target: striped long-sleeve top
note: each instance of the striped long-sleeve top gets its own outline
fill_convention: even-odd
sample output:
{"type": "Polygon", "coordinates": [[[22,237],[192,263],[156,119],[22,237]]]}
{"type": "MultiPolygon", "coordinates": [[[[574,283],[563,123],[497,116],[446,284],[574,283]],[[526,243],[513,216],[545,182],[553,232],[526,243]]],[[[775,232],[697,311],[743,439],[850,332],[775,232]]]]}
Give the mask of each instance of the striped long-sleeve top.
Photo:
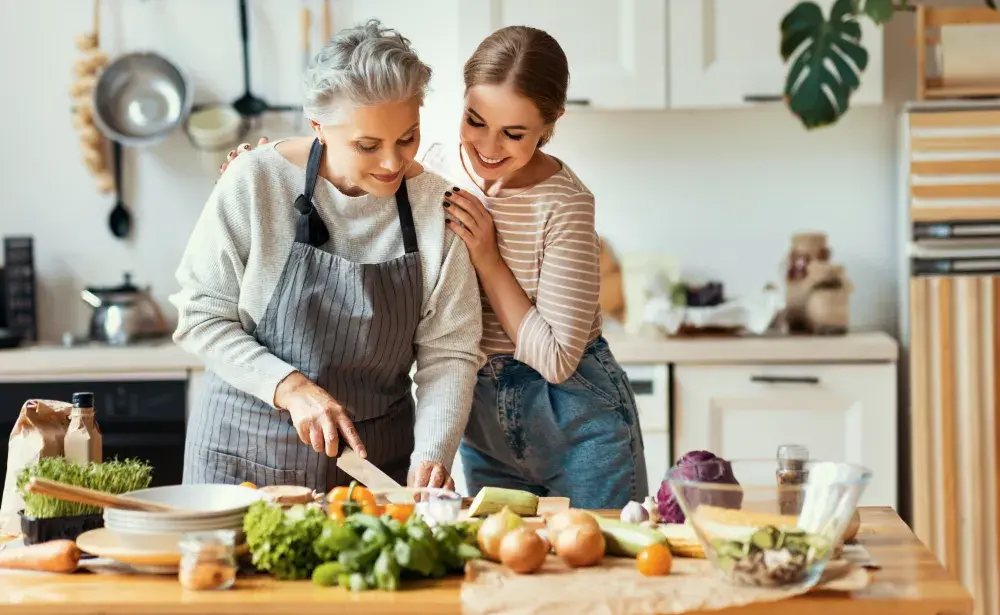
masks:
{"type": "Polygon", "coordinates": [[[483,327],[481,349],[486,355],[511,354],[518,360],[531,366],[550,382],[563,382],[575,372],[586,345],[602,333],[602,316],[599,303],[600,279],[600,244],[595,228],[595,201],[593,195],[564,162],[560,161],[561,169],[546,180],[529,188],[503,192],[497,196],[486,196],[465,172],[458,145],[433,144],[422,160],[424,165],[480,199],[493,216],[500,254],[533,304],[522,321],[514,341],[505,333],[482,287],[483,327]]]}

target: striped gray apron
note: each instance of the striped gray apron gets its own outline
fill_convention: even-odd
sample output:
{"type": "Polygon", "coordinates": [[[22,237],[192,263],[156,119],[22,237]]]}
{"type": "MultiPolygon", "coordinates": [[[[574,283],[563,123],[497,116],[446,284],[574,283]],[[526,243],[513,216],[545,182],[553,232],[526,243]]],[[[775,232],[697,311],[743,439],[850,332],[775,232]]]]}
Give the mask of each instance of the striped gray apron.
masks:
{"type": "MultiPolygon", "coordinates": [[[[300,214],[291,251],[266,310],[252,333],[260,343],[330,393],[347,410],[367,451],[369,460],[401,484],[405,484],[413,441],[414,405],[410,372],[414,359],[413,341],[420,315],[422,299],[421,265],[405,178],[395,195],[404,250],[400,258],[375,264],[353,263],[322,249],[331,239],[312,199],[325,146],[316,139],[310,152],[304,193],[293,204],[300,214]]],[[[259,485],[294,484],[324,492],[351,481],[336,465],[336,460],[302,442],[288,415],[259,399],[235,388],[209,369],[205,375],[205,388],[200,405],[192,410],[187,428],[183,482],[236,484],[246,481],[259,485]]],[[[340,452],[348,446],[341,435],[340,452]]]]}

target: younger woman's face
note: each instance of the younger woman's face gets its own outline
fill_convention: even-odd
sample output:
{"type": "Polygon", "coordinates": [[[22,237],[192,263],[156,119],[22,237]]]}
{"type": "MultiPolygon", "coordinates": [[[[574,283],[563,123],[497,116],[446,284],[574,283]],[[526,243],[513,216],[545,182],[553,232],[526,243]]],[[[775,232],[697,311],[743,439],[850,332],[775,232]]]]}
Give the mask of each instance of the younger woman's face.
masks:
{"type": "Polygon", "coordinates": [[[539,142],[550,126],[545,123],[536,105],[529,99],[519,94],[508,86],[503,85],[479,85],[469,88],[466,93],[464,115],[460,131],[461,142],[476,174],[486,180],[496,180],[509,175],[525,166],[532,158],[539,142]]]}
{"type": "Polygon", "coordinates": [[[409,168],[413,164],[420,142],[420,106],[417,99],[407,101],[380,103],[374,106],[345,108],[341,112],[341,122],[335,125],[322,125],[313,123],[313,129],[326,144],[327,163],[331,170],[347,184],[346,188],[355,188],[379,197],[394,195],[409,168]]]}

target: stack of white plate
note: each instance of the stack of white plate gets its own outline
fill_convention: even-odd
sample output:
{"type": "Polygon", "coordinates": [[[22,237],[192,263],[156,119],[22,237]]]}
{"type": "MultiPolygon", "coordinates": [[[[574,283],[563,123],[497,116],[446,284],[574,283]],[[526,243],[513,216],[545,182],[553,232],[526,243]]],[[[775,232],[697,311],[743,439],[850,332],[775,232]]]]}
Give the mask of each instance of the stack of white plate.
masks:
{"type": "Polygon", "coordinates": [[[106,508],[103,515],[106,529],[114,535],[122,546],[155,550],[176,551],[180,541],[186,533],[222,530],[234,530],[239,545],[243,538],[242,526],[244,516],[252,503],[267,496],[254,489],[231,485],[202,484],[198,485],[177,485],[153,488],[131,492],[125,495],[136,499],[168,505],[181,509],[182,512],[155,512],[135,511],[106,508]]]}

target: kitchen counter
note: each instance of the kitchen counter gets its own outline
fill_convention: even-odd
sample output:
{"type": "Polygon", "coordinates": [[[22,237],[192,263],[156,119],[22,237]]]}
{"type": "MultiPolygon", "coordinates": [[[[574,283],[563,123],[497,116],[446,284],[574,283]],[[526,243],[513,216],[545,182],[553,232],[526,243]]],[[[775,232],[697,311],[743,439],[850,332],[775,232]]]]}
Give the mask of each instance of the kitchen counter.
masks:
{"type": "MultiPolygon", "coordinates": [[[[262,615],[304,612],[318,608],[341,615],[418,614],[461,614],[460,578],[409,586],[395,593],[373,591],[354,595],[339,588],[322,588],[308,582],[280,582],[264,576],[240,577],[232,590],[220,592],[185,592],[174,577],[131,576],[114,574],[77,573],[71,576],[42,573],[0,571],[0,615],[63,615],[67,613],[117,615],[189,614],[219,615],[251,613],[262,615]]],[[[862,508],[859,541],[882,569],[872,572],[873,582],[863,591],[847,594],[818,592],[783,601],[759,604],[725,611],[734,615],[772,615],[808,613],[816,615],[881,615],[885,613],[905,613],[909,615],[972,614],[973,602],[969,593],[951,576],[890,508],[862,508]]]]}
{"type": "MultiPolygon", "coordinates": [[[[841,362],[891,362],[896,360],[898,352],[896,341],[884,332],[860,332],[842,336],[786,336],[669,338],[633,335],[609,330],[606,337],[618,360],[623,363],[677,363],[700,364],[841,362]]],[[[109,374],[199,371],[205,369],[200,360],[168,339],[126,347],[112,347],[101,345],[88,345],[68,347],[52,344],[0,350],[0,380],[35,378],[47,376],[104,373],[109,374]]]]}

